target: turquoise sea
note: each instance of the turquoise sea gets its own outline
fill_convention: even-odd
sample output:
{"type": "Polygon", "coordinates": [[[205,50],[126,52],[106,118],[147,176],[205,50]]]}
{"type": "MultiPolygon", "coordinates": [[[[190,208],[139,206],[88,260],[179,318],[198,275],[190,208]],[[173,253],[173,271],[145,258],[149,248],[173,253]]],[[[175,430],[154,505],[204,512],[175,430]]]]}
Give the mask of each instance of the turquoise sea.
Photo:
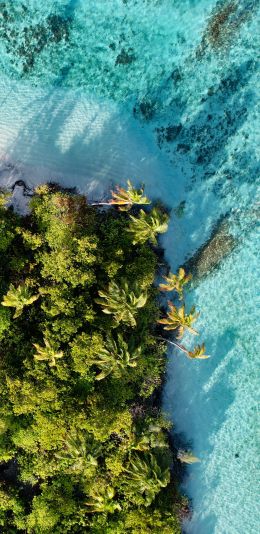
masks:
{"type": "MultiPolygon", "coordinates": [[[[184,522],[183,531],[188,534],[257,534],[259,530],[259,473],[258,396],[260,375],[258,362],[259,330],[259,250],[257,237],[259,160],[259,0],[56,0],[7,0],[0,3],[0,184],[11,185],[21,178],[30,186],[40,181],[54,179],[68,185],[75,185],[93,199],[101,199],[114,182],[124,183],[127,178],[145,182],[147,193],[166,202],[172,209],[172,224],[163,242],[172,270],[193,258],[194,280],[187,297],[188,305],[195,303],[200,312],[198,327],[211,359],[199,362],[189,360],[174,350],[170,352],[164,396],[164,408],[175,423],[175,431],[188,442],[201,461],[187,468],[183,489],[192,500],[192,520],[184,522]]],[[[22,203],[18,194],[13,203],[22,203]]]]}

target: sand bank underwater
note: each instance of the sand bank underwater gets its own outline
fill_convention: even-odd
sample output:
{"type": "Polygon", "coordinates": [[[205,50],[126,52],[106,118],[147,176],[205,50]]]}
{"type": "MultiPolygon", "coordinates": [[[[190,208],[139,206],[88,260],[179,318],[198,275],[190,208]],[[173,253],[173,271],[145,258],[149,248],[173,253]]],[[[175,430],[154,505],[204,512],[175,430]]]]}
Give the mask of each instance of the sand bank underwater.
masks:
{"type": "MultiPolygon", "coordinates": [[[[190,304],[195,303],[201,312],[198,328],[212,358],[204,362],[190,362],[174,351],[169,353],[168,381],[165,390],[165,408],[176,423],[176,430],[189,439],[201,463],[188,468],[184,488],[193,500],[193,519],[183,528],[192,534],[255,534],[259,523],[256,462],[258,445],[255,430],[257,419],[256,392],[258,387],[256,313],[257,273],[257,246],[255,181],[259,172],[257,126],[256,2],[240,2],[240,10],[230,15],[233,27],[240,27],[236,34],[229,33],[225,50],[214,50],[209,44],[208,17],[217,2],[193,1],[171,3],[167,0],[155,2],[151,10],[146,1],[137,3],[132,0],[118,11],[117,25],[125,29],[128,57],[120,55],[126,44],[115,50],[113,68],[105,64],[109,49],[95,49],[98,33],[88,37],[88,50],[101,60],[98,72],[94,61],[87,64],[84,54],[75,58],[75,42],[87,40],[82,28],[87,9],[81,2],[70,2],[71,46],[58,44],[51,57],[47,48],[41,52],[30,73],[21,76],[18,63],[8,67],[6,56],[2,55],[0,133],[0,185],[12,185],[16,180],[24,179],[29,186],[51,179],[78,188],[92,198],[101,198],[110,185],[130,178],[135,182],[144,182],[149,196],[160,198],[172,208],[172,221],[168,234],[163,240],[172,269],[185,262],[215,232],[222,231],[218,257],[196,265],[198,278],[188,296],[190,304]],[[75,66],[58,83],[56,74],[59,58],[66,58],[66,49],[69,57],[73,49],[75,66]],[[130,62],[129,48],[135,49],[136,59],[130,62]],[[86,82],[86,67],[91,72],[86,82]],[[207,272],[215,264],[217,268],[207,272]]],[[[111,25],[103,23],[113,2],[106,0],[99,4],[96,16],[88,14],[102,36],[102,43],[108,35],[111,43],[111,25]]],[[[43,16],[42,8],[35,11],[32,3],[26,17],[34,23],[43,16]]],[[[120,37],[116,32],[113,42],[117,48],[120,37]]],[[[52,9],[53,3],[46,2],[44,10],[52,9]]],[[[69,2],[60,2],[57,9],[63,9],[69,2]]],[[[218,2],[219,10],[230,3],[218,2]]],[[[207,254],[212,258],[213,250],[209,248],[207,254]]]]}

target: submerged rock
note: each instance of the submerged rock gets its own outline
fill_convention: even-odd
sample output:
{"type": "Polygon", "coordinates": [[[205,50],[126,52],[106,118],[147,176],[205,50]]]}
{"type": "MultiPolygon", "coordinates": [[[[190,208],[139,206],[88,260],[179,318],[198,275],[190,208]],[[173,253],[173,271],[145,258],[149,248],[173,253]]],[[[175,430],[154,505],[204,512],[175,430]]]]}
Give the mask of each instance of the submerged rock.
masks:
{"type": "Polygon", "coordinates": [[[149,121],[150,120],[154,117],[155,113],[156,103],[153,101],[147,100],[143,100],[135,105],[133,109],[133,113],[134,117],[144,119],[145,121],[149,121]]]}
{"type": "Polygon", "coordinates": [[[118,55],[116,59],[115,65],[127,65],[131,63],[136,59],[132,48],[127,49],[129,50],[122,49],[120,53],[118,55]]]}
{"type": "Polygon", "coordinates": [[[50,48],[56,46],[60,43],[69,41],[72,18],[56,14],[51,14],[46,17],[42,18],[39,22],[35,22],[27,8],[23,4],[19,7],[15,2],[6,3],[0,2],[0,34],[3,46],[10,58],[10,63],[17,72],[17,74],[23,75],[28,74],[32,71],[39,56],[45,48],[50,48]]]}
{"type": "Polygon", "coordinates": [[[183,217],[185,210],[186,202],[187,201],[183,200],[174,208],[173,209],[174,214],[175,212],[176,217],[180,218],[183,217]]]}
{"type": "Polygon", "coordinates": [[[157,142],[160,147],[165,140],[168,144],[172,142],[177,138],[180,133],[182,129],[182,124],[169,124],[168,126],[164,127],[156,128],[155,130],[157,134],[157,142]]]}
{"type": "Polygon", "coordinates": [[[238,240],[231,234],[229,222],[227,217],[222,217],[216,224],[210,237],[184,265],[185,271],[193,274],[195,281],[209,274],[220,265],[221,261],[230,254],[238,243],[238,240]]]}
{"type": "Polygon", "coordinates": [[[253,9],[256,8],[255,3],[249,0],[245,0],[244,2],[238,2],[235,0],[231,0],[227,1],[219,0],[216,4],[210,16],[200,45],[196,51],[196,56],[199,60],[207,50],[209,48],[215,51],[229,47],[239,31],[242,25],[249,20],[252,16],[253,9]]]}
{"type": "Polygon", "coordinates": [[[33,192],[31,188],[27,186],[26,182],[22,179],[18,179],[20,180],[16,180],[14,184],[11,187],[12,192],[14,192],[15,188],[18,187],[22,188],[23,192],[23,196],[33,196],[33,192]]]}

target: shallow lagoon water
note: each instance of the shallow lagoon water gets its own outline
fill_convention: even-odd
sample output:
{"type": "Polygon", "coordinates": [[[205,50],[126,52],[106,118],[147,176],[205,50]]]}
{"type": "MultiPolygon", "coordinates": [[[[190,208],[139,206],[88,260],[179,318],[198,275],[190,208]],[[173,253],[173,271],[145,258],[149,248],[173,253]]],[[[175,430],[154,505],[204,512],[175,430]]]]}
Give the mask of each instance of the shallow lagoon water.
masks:
{"type": "Polygon", "coordinates": [[[172,269],[187,260],[210,235],[221,216],[225,216],[236,246],[214,271],[192,287],[187,297],[189,304],[195,303],[201,313],[198,326],[212,359],[194,363],[176,352],[169,353],[168,378],[165,389],[164,407],[176,424],[176,428],[191,444],[201,463],[188,467],[184,488],[193,501],[193,518],[183,527],[188,534],[256,534],[260,520],[257,505],[257,459],[258,455],[256,394],[259,377],[257,362],[257,227],[256,181],[259,174],[257,88],[257,65],[259,5],[257,1],[203,0],[104,0],[95,2],[83,0],[29,0],[25,1],[5,1],[0,24],[0,100],[0,181],[9,185],[22,177],[30,185],[48,179],[56,179],[67,185],[76,185],[93,198],[101,198],[113,183],[131,178],[145,182],[148,193],[155,198],[161,197],[173,210],[172,222],[164,243],[172,269]],[[209,19],[222,12],[221,32],[213,39],[209,19]]]}

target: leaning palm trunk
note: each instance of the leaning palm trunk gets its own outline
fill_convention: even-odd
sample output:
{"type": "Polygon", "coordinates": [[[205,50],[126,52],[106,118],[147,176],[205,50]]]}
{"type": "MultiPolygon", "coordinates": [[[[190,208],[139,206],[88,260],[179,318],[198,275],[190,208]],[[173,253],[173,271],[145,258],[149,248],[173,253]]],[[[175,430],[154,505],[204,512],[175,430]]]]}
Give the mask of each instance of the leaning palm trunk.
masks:
{"type": "Polygon", "coordinates": [[[125,189],[119,186],[116,186],[116,191],[111,191],[112,197],[109,201],[105,202],[94,202],[89,205],[94,206],[117,206],[120,211],[126,211],[130,210],[133,205],[147,205],[151,203],[149,199],[143,195],[144,191],[144,186],[139,189],[135,189],[129,180],[127,182],[128,187],[129,188],[125,189]]]}
{"type": "Polygon", "coordinates": [[[184,346],[180,344],[175,341],[172,341],[163,337],[162,338],[161,336],[157,338],[160,339],[176,347],[186,354],[187,356],[189,353],[189,352],[184,346]]]}
{"type": "Polygon", "coordinates": [[[98,206],[109,205],[110,207],[111,203],[111,202],[93,202],[89,204],[92,206],[98,206]]]}
{"type": "Polygon", "coordinates": [[[190,351],[180,344],[175,341],[172,341],[160,336],[160,337],[157,338],[160,339],[174,346],[180,350],[187,355],[188,358],[193,359],[208,359],[210,356],[204,354],[205,350],[205,344],[199,345],[195,347],[193,351],[190,351]]]}

